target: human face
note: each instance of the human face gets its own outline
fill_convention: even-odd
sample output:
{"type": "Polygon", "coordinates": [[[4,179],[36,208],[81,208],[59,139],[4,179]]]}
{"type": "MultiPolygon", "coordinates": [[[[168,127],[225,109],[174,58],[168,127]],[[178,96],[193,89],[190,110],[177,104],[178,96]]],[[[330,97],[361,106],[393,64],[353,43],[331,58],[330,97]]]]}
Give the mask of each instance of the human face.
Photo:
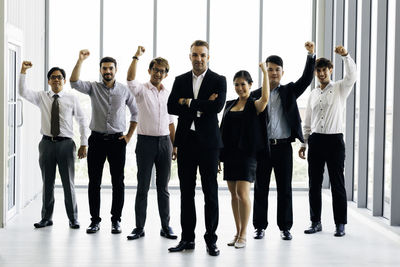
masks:
{"type": "Polygon", "coordinates": [[[193,69],[193,71],[195,75],[199,75],[203,73],[207,68],[207,64],[209,60],[209,56],[207,47],[203,46],[194,46],[191,48],[191,52],[189,56],[192,63],[193,69]]]}
{"type": "Polygon", "coordinates": [[[250,85],[246,79],[242,77],[239,77],[234,80],[234,84],[235,90],[239,97],[239,98],[244,99],[246,99],[250,96],[251,82],[250,85]]]}
{"type": "Polygon", "coordinates": [[[267,65],[267,71],[271,90],[274,89],[279,86],[280,82],[281,79],[284,73],[282,66],[280,66],[274,63],[270,62],[268,62],[267,65]]]}
{"type": "Polygon", "coordinates": [[[113,81],[117,70],[114,63],[112,62],[103,62],[101,65],[100,72],[102,76],[104,81],[107,82],[111,82],[113,81]]]}
{"type": "Polygon", "coordinates": [[[51,88],[54,93],[59,93],[63,88],[63,86],[65,83],[66,82],[62,74],[59,70],[55,70],[57,71],[52,72],[48,81],[48,83],[51,87],[51,88]]]}
{"type": "Polygon", "coordinates": [[[319,68],[316,68],[315,73],[321,85],[321,88],[324,88],[330,81],[330,77],[333,71],[333,68],[323,67],[319,68]]]}
{"type": "Polygon", "coordinates": [[[152,67],[152,69],[149,69],[148,72],[150,75],[150,81],[154,86],[158,88],[159,85],[161,84],[162,80],[168,76],[168,74],[165,67],[158,64],[154,64],[152,67]]]}

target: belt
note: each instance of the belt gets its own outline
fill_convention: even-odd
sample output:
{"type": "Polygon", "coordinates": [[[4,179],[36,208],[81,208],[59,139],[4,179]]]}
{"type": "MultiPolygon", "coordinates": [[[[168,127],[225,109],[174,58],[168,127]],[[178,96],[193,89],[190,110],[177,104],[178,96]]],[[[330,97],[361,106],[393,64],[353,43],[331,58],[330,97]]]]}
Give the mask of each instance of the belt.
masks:
{"type": "Polygon", "coordinates": [[[99,138],[105,140],[113,140],[117,139],[123,135],[123,133],[122,132],[110,134],[106,133],[102,133],[94,131],[92,131],[92,135],[96,137],[97,138],[99,138]]]}
{"type": "Polygon", "coordinates": [[[54,137],[43,135],[43,139],[52,141],[53,142],[58,142],[71,139],[70,137],[62,137],[60,136],[54,137]]]}
{"type": "Polygon", "coordinates": [[[271,145],[277,145],[286,143],[290,143],[292,142],[291,138],[286,138],[284,139],[269,139],[270,146],[271,145]]]}

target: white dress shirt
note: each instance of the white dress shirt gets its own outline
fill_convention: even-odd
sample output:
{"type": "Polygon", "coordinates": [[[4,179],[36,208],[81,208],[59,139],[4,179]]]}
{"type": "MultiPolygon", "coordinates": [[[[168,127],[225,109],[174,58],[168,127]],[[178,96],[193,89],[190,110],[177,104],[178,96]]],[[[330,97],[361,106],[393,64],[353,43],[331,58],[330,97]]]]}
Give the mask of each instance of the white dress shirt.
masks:
{"type": "Polygon", "coordinates": [[[355,63],[351,57],[349,55],[342,57],[344,62],[345,74],[344,78],[336,82],[331,82],[323,89],[318,87],[311,91],[308,101],[306,112],[306,116],[303,129],[305,143],[301,145],[305,148],[309,137],[312,133],[331,134],[343,133],[343,122],[344,112],[346,105],[346,100],[352,89],[357,77],[357,72],[355,63]]]}
{"type": "Polygon", "coordinates": [[[167,103],[170,92],[162,85],[160,91],[150,82],[143,83],[143,84],[133,79],[133,81],[127,81],[128,88],[129,88],[135,97],[138,108],[138,118],[137,133],[141,135],[156,136],[165,136],[170,134],[169,125],[174,122],[173,116],[168,114],[167,103]]]}
{"type": "MultiPolygon", "coordinates": [[[[193,89],[194,99],[197,99],[199,91],[200,88],[205,75],[208,69],[206,69],[203,73],[198,76],[197,76],[193,73],[192,77],[193,89]]],[[[191,126],[191,130],[195,131],[195,126],[194,121],[191,126]]],[[[201,112],[199,110],[197,113],[197,117],[199,117],[201,116],[201,112]]],[[[190,103],[189,101],[189,105],[190,107],[190,103]]]]}
{"type": "MultiPolygon", "coordinates": [[[[88,123],[80,107],[77,97],[62,90],[62,91],[58,93],[59,97],[58,99],[59,103],[60,119],[60,134],[57,136],[73,138],[74,135],[73,130],[73,116],[74,116],[79,125],[80,136],[81,145],[88,146],[88,136],[89,132],[88,123]]],[[[41,114],[41,127],[40,134],[52,137],[51,136],[51,111],[55,93],[51,90],[47,91],[34,91],[27,89],[26,82],[26,74],[20,74],[19,89],[19,94],[27,100],[40,108],[41,114]]]]}

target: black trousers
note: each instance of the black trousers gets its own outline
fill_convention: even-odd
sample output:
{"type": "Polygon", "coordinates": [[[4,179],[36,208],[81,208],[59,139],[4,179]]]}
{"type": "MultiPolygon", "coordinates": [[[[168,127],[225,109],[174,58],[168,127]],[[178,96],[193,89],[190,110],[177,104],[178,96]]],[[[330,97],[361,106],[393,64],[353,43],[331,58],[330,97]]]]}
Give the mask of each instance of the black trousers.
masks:
{"type": "Polygon", "coordinates": [[[207,244],[214,244],[217,240],[216,231],[219,219],[218,196],[218,189],[217,176],[219,153],[219,149],[206,149],[199,143],[195,132],[191,131],[185,145],[178,147],[178,174],[180,183],[181,201],[181,215],[182,241],[194,241],[195,237],[196,216],[195,201],[195,192],[197,168],[199,168],[205,204],[204,207],[206,232],[204,237],[207,244]]]}
{"type": "Polygon", "coordinates": [[[257,155],[257,168],[255,185],[254,190],[253,223],[254,229],[265,229],[268,225],[268,200],[270,181],[272,168],[274,171],[277,187],[277,223],[281,231],[291,229],[293,222],[292,197],[292,181],[293,155],[291,143],[282,143],[284,144],[270,145],[270,155],[264,150],[257,155]]]}
{"type": "Polygon", "coordinates": [[[161,227],[166,230],[169,225],[170,215],[170,205],[168,187],[170,177],[170,173],[172,156],[172,145],[169,136],[154,136],[138,135],[136,149],[136,158],[138,171],[137,176],[138,183],[136,195],[135,205],[136,227],[143,229],[145,224],[147,212],[147,198],[150,185],[152,169],[154,163],[156,170],[156,175],[157,197],[159,214],[161,221],[161,227]]]}
{"type": "Polygon", "coordinates": [[[345,145],[343,139],[343,134],[320,134],[314,133],[309,137],[308,144],[309,148],[308,152],[309,193],[310,217],[312,222],[317,222],[321,221],[321,207],[322,203],[321,198],[321,190],[323,179],[324,167],[326,162],[331,186],[333,211],[335,224],[347,224],[347,202],[344,178],[345,145]]]}
{"type": "Polygon", "coordinates": [[[111,221],[120,221],[124,200],[124,171],[126,152],[126,142],[124,139],[120,140],[117,138],[123,134],[117,134],[113,136],[102,136],[92,132],[92,133],[88,141],[89,145],[87,158],[89,179],[88,191],[89,205],[92,222],[100,222],[100,193],[103,169],[106,158],[109,161],[112,186],[112,194],[111,221]]]}

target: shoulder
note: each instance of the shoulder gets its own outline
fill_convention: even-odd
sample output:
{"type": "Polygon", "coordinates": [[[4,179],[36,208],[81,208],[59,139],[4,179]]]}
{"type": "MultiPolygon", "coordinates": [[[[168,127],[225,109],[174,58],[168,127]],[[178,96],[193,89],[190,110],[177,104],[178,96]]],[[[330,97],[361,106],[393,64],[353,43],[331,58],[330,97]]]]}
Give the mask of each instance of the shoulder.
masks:
{"type": "Polygon", "coordinates": [[[178,80],[184,79],[192,76],[192,71],[189,71],[187,72],[177,76],[176,77],[175,79],[178,80]]]}
{"type": "Polygon", "coordinates": [[[261,96],[261,88],[259,88],[255,90],[250,93],[250,97],[257,98],[261,96]]]}
{"type": "Polygon", "coordinates": [[[224,76],[212,71],[213,70],[208,69],[206,75],[207,75],[214,78],[219,79],[226,79],[225,76],[224,76]]]}

